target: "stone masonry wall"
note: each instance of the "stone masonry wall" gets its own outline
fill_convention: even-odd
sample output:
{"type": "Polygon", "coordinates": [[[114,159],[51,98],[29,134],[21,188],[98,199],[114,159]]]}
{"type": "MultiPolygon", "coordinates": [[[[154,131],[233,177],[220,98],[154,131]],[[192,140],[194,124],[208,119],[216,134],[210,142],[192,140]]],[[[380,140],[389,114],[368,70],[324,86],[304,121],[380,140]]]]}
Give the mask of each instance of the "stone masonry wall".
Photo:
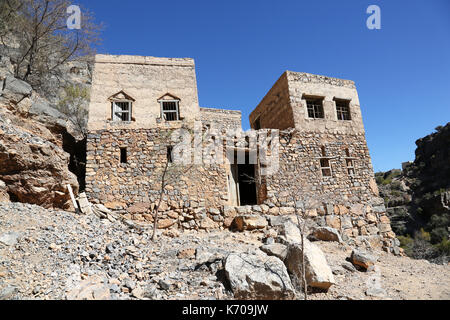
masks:
{"type": "MultiPolygon", "coordinates": [[[[167,161],[167,135],[171,131],[156,129],[119,129],[117,130],[101,130],[89,133],[87,147],[86,192],[89,199],[93,202],[99,202],[112,209],[123,209],[127,210],[129,217],[138,220],[154,221],[151,212],[158,200],[162,174],[167,161]],[[127,148],[127,163],[120,163],[120,150],[123,146],[127,148]]],[[[184,166],[171,163],[166,176],[167,186],[164,193],[161,209],[162,213],[160,227],[169,227],[177,222],[183,223],[183,228],[193,228],[197,222],[212,227],[214,215],[219,210],[211,210],[212,214],[205,211],[205,207],[220,208],[228,201],[227,179],[225,166],[210,164],[184,166]],[[197,219],[194,221],[194,213],[197,219]]]]}
{"type": "Polygon", "coordinates": [[[158,121],[161,117],[161,107],[158,100],[168,94],[179,99],[179,109],[180,121],[191,122],[200,117],[194,59],[185,58],[165,58],[133,56],[96,55],[93,76],[89,112],[88,130],[92,131],[104,129],[116,129],[120,128],[127,129],[154,128],[158,126],[158,121]],[[111,121],[111,103],[110,98],[122,91],[134,99],[132,106],[132,121],[111,121]]]}
{"type": "Polygon", "coordinates": [[[274,128],[282,130],[295,126],[294,121],[293,112],[290,103],[288,80],[285,72],[277,81],[255,109],[251,113],[249,118],[251,126],[254,130],[255,126],[254,123],[259,118],[260,128],[274,128]]]}
{"type": "Polygon", "coordinates": [[[201,116],[201,120],[204,125],[208,124],[209,125],[214,125],[222,129],[234,129],[242,127],[241,120],[241,111],[210,108],[200,108],[201,116]]]}
{"type": "Polygon", "coordinates": [[[280,132],[280,155],[279,170],[275,174],[266,176],[261,187],[266,190],[266,199],[260,199],[261,205],[268,214],[272,215],[293,214],[296,200],[304,201],[308,198],[316,198],[320,204],[309,210],[309,215],[319,226],[327,226],[339,229],[345,239],[362,237],[373,238],[384,241],[385,247],[393,247],[392,242],[395,236],[391,229],[383,199],[379,197],[378,190],[375,180],[370,157],[364,134],[352,134],[301,132],[294,132],[290,134],[280,132]],[[322,154],[322,146],[324,147],[332,169],[332,177],[322,176],[320,161],[322,154]],[[346,149],[348,149],[355,170],[353,175],[348,175],[346,149]]]}

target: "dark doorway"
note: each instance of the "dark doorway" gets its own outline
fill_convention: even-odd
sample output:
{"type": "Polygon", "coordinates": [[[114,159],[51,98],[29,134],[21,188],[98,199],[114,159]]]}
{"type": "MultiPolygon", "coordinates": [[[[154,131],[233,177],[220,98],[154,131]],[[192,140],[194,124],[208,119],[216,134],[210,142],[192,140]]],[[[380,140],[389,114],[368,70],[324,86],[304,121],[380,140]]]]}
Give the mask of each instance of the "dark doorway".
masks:
{"type": "Polygon", "coordinates": [[[238,174],[239,192],[240,206],[249,205],[253,205],[257,204],[257,199],[255,177],[255,165],[251,164],[238,164],[238,174]]]}

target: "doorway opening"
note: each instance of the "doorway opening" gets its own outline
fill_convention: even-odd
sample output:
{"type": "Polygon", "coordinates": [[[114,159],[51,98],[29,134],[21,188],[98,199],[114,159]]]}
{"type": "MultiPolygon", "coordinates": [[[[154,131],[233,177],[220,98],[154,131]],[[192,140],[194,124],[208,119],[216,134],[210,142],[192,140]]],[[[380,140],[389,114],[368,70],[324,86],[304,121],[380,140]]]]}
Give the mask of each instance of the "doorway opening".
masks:
{"type": "Polygon", "coordinates": [[[239,192],[240,206],[251,205],[256,205],[257,203],[256,185],[255,176],[255,165],[251,164],[238,164],[238,174],[239,192]]]}
{"type": "Polygon", "coordinates": [[[230,164],[229,183],[230,200],[232,205],[237,206],[253,205],[257,204],[257,200],[256,171],[256,164],[248,164],[249,160],[248,154],[246,154],[246,159],[245,164],[237,164],[234,160],[234,164],[230,164]]]}

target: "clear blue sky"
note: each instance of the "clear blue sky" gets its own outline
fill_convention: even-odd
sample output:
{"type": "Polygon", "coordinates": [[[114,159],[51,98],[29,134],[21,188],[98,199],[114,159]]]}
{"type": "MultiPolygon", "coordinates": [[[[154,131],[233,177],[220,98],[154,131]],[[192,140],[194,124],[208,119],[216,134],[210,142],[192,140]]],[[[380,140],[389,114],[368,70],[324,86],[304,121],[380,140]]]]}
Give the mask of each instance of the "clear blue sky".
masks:
{"type": "Polygon", "coordinates": [[[436,126],[446,124],[450,119],[450,0],[369,1],[359,0],[264,1],[164,0],[82,0],[77,2],[93,11],[97,19],[105,24],[103,45],[98,49],[99,53],[142,55],[166,57],[190,57],[195,58],[200,106],[242,110],[244,130],[248,128],[248,115],[285,70],[306,72],[354,80],[358,89],[368,143],[375,171],[399,168],[402,162],[414,159],[415,141],[432,132],[436,126]],[[366,26],[366,9],[371,3],[381,7],[381,30],[369,30],[366,26]]]}

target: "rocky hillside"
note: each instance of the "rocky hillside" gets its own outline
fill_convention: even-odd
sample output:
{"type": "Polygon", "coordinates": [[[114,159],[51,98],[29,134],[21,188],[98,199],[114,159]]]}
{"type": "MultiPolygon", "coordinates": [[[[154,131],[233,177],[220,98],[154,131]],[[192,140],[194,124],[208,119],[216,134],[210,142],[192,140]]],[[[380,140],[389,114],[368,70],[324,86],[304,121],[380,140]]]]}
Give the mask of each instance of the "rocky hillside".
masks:
{"type": "MultiPolygon", "coordinates": [[[[395,169],[385,172],[375,173],[381,195],[384,199],[391,221],[392,227],[396,234],[413,238],[418,231],[422,229],[422,233],[432,245],[441,244],[441,255],[450,255],[448,242],[449,238],[450,216],[450,122],[446,125],[436,128],[436,132],[416,141],[417,148],[415,161],[403,165],[403,170],[395,169]]],[[[437,252],[430,254],[431,259],[436,258],[437,252]]]]}
{"type": "MultiPolygon", "coordinates": [[[[54,90],[54,96],[44,96],[35,90],[27,83],[16,78],[12,75],[14,66],[8,56],[0,56],[0,202],[9,200],[36,204],[46,207],[68,208],[71,206],[66,185],[70,183],[76,193],[84,181],[83,158],[85,158],[85,141],[81,132],[68,117],[57,109],[56,102],[60,90],[54,90]]],[[[66,81],[75,83],[80,82],[87,85],[91,82],[89,76],[81,72],[79,62],[72,62],[63,67],[67,70],[66,81]]]]}

